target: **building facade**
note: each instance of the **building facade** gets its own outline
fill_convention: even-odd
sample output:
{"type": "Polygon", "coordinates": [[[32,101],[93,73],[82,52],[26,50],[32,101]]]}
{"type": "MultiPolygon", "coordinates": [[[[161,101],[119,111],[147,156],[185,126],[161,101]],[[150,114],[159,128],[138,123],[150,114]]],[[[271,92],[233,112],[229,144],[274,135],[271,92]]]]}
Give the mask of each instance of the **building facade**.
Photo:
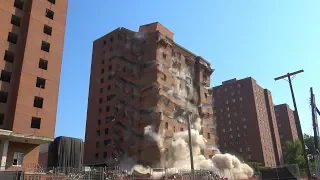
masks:
{"type": "Polygon", "coordinates": [[[283,160],[275,114],[271,94],[268,90],[259,86],[253,78],[249,77],[241,80],[233,79],[224,82],[220,85],[213,88],[214,108],[215,120],[217,123],[217,131],[219,148],[221,152],[226,153],[226,152],[234,154],[241,159],[248,162],[258,162],[263,163],[267,166],[275,166],[283,163],[283,160]]]}
{"type": "Polygon", "coordinates": [[[288,141],[294,142],[294,141],[299,139],[299,137],[297,131],[295,120],[294,111],[290,109],[290,107],[286,104],[275,105],[274,107],[276,115],[277,125],[278,123],[278,128],[282,150],[284,153],[285,155],[285,142],[288,141]]]}
{"type": "Polygon", "coordinates": [[[201,57],[196,55],[174,42],[172,32],[158,22],[140,26],[139,31],[135,32],[124,28],[118,28],[93,42],[93,48],[87,118],[86,129],[84,163],[88,165],[99,164],[117,164],[121,158],[127,156],[131,157],[138,163],[155,166],[162,159],[158,144],[144,137],[145,127],[150,126],[156,132],[167,138],[172,137],[174,132],[187,130],[186,121],[190,118],[191,122],[201,119],[202,128],[201,132],[208,141],[208,148],[201,151],[207,158],[215,153],[215,128],[213,124],[213,114],[210,84],[210,76],[213,71],[208,62],[201,57]]]}
{"type": "Polygon", "coordinates": [[[66,20],[67,6],[67,1],[43,0],[2,0],[0,3],[0,57],[4,57],[0,62],[1,71],[0,84],[0,138],[1,142],[0,149],[2,169],[13,167],[32,167],[38,165],[39,145],[53,140],[55,128],[59,86],[66,20]]]}

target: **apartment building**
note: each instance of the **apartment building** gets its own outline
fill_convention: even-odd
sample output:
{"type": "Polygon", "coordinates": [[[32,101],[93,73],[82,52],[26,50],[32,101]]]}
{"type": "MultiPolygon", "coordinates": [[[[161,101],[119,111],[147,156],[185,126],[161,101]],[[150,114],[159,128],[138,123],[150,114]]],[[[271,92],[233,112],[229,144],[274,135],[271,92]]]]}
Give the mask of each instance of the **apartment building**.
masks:
{"type": "Polygon", "coordinates": [[[267,166],[275,166],[283,163],[283,160],[277,124],[270,91],[259,86],[253,78],[249,77],[240,80],[232,79],[224,82],[220,85],[213,88],[214,108],[215,120],[217,123],[217,134],[219,139],[218,142],[220,151],[226,153],[226,152],[234,154],[244,161],[251,162],[258,162],[263,163],[267,166]]]}
{"type": "Polygon", "coordinates": [[[0,138],[1,142],[0,149],[2,169],[7,169],[13,167],[26,167],[31,168],[36,166],[38,162],[39,148],[40,144],[47,143],[53,140],[55,128],[59,85],[64,39],[66,21],[67,5],[67,1],[45,0],[0,0],[0,55],[3,59],[0,62],[1,75],[0,76],[0,138]]]}
{"type": "Polygon", "coordinates": [[[88,165],[106,165],[115,164],[125,157],[132,157],[135,162],[155,167],[162,157],[157,143],[144,136],[145,127],[151,126],[154,131],[167,138],[173,137],[174,132],[186,131],[188,117],[192,123],[200,117],[202,126],[201,132],[208,141],[208,147],[201,151],[207,158],[215,153],[215,128],[213,124],[213,113],[210,83],[210,76],[213,71],[207,61],[184,48],[175,42],[173,33],[156,21],[155,23],[140,26],[138,33],[122,27],[116,29],[93,42],[93,48],[90,83],[85,140],[85,148],[84,163],[88,165]]]}
{"type": "Polygon", "coordinates": [[[294,142],[294,141],[299,139],[296,126],[295,119],[294,111],[286,104],[282,104],[274,106],[278,128],[282,150],[285,154],[285,143],[286,141],[290,141],[294,142]]]}

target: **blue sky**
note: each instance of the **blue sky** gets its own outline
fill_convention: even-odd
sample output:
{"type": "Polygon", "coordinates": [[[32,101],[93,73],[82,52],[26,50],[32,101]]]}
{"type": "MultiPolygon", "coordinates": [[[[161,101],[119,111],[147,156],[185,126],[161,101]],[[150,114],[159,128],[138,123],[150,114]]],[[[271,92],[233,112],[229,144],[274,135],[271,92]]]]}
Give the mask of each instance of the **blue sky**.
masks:
{"type": "Polygon", "coordinates": [[[312,133],[311,113],[309,103],[309,88],[313,86],[316,96],[320,97],[320,86],[318,82],[320,63],[320,1],[316,0],[301,1],[295,0],[206,0],[197,1],[185,0],[165,0],[159,1],[133,0],[129,1],[119,0],[93,0],[87,1],[69,0],[69,4],[60,89],[56,131],[56,136],[67,136],[84,138],[87,106],[91,59],[93,41],[118,27],[124,27],[137,31],[140,25],[158,21],[175,33],[174,40],[191,51],[207,59],[215,70],[211,78],[212,86],[220,85],[222,81],[234,78],[243,78],[251,76],[263,87],[268,89],[272,92],[274,104],[287,103],[293,108],[288,83],[283,80],[274,82],[273,78],[300,69],[305,69],[304,73],[297,75],[293,81],[300,117],[304,132],[312,133]]]}

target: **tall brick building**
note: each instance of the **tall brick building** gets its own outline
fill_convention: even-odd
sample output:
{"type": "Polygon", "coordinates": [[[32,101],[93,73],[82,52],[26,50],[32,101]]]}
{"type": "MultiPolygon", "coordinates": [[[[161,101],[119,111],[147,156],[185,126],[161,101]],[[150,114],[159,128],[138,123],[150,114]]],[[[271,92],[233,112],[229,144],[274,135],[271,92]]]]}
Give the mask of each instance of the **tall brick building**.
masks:
{"type": "Polygon", "coordinates": [[[118,28],[93,42],[93,48],[87,118],[85,141],[85,149],[84,164],[111,164],[118,163],[123,156],[133,157],[135,161],[143,164],[155,166],[161,158],[159,147],[144,136],[144,128],[149,125],[153,126],[154,131],[168,138],[172,137],[174,132],[187,130],[186,120],[190,117],[192,122],[201,117],[202,128],[201,132],[208,141],[208,148],[201,151],[207,157],[213,155],[215,142],[214,137],[213,114],[210,84],[210,76],[213,71],[208,62],[201,57],[196,55],[174,42],[172,32],[157,22],[141,26],[138,33],[124,28],[118,28]]]}
{"type": "Polygon", "coordinates": [[[274,107],[276,115],[276,119],[277,121],[280,138],[280,139],[282,150],[285,154],[285,142],[288,141],[292,141],[292,142],[299,139],[296,126],[295,120],[294,111],[290,109],[290,107],[286,104],[275,105],[274,107]]]}
{"type": "Polygon", "coordinates": [[[275,166],[283,163],[283,159],[275,113],[274,111],[272,99],[270,91],[259,86],[253,78],[249,77],[241,80],[233,79],[224,82],[219,86],[213,87],[214,108],[215,120],[217,123],[217,130],[219,149],[223,152],[228,152],[236,155],[245,161],[252,162],[258,162],[263,163],[267,166],[275,166]]]}
{"type": "Polygon", "coordinates": [[[0,62],[1,71],[0,82],[0,138],[1,142],[0,146],[1,162],[2,169],[14,166],[23,166],[31,168],[38,163],[39,145],[53,140],[55,128],[59,85],[66,22],[67,4],[66,0],[61,1],[51,0],[0,0],[0,56],[2,59],[0,62]]]}

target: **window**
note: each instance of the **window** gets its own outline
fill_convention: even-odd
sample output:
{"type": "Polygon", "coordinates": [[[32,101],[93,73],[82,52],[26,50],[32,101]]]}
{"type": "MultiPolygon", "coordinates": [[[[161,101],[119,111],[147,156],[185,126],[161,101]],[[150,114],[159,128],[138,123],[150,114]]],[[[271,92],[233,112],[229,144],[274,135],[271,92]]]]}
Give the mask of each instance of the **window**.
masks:
{"type": "Polygon", "coordinates": [[[105,60],[103,58],[102,63],[103,64],[105,64],[105,60]]]}
{"type": "Polygon", "coordinates": [[[113,41],[113,37],[109,37],[111,38],[109,39],[112,44],[113,41]]]}
{"type": "Polygon", "coordinates": [[[110,46],[109,51],[112,52],[113,50],[112,46],[111,48],[110,46]]]}
{"type": "Polygon", "coordinates": [[[24,1],[22,0],[15,0],[14,5],[14,7],[19,8],[17,9],[23,10],[24,1]]]}
{"type": "Polygon", "coordinates": [[[106,136],[108,133],[108,128],[105,128],[105,132],[104,130],[106,136]]]}
{"type": "Polygon", "coordinates": [[[40,88],[45,89],[46,80],[43,78],[41,78],[37,77],[36,86],[36,87],[40,88]]]}
{"type": "Polygon", "coordinates": [[[53,20],[54,16],[54,12],[52,10],[48,9],[46,9],[46,17],[53,20]]]}
{"type": "Polygon", "coordinates": [[[46,52],[49,52],[50,50],[50,43],[43,41],[42,40],[41,49],[42,50],[46,52]]]}
{"type": "Polygon", "coordinates": [[[101,69],[101,74],[105,73],[104,72],[104,68],[101,69]]]}
{"type": "Polygon", "coordinates": [[[1,72],[0,79],[1,81],[8,82],[8,84],[11,80],[11,72],[10,72],[3,70],[1,72]]]}
{"type": "Polygon", "coordinates": [[[98,125],[101,125],[101,119],[98,119],[98,125]]]}
{"type": "Polygon", "coordinates": [[[108,105],[106,108],[106,112],[109,112],[110,111],[110,107],[108,105]]]}
{"type": "Polygon", "coordinates": [[[9,32],[8,36],[7,41],[14,44],[17,44],[18,39],[18,35],[14,33],[10,32],[9,32]]]}
{"type": "Polygon", "coordinates": [[[184,129],[182,128],[180,128],[180,131],[184,131],[184,129]]]}
{"type": "Polygon", "coordinates": [[[243,99],[244,98],[240,97],[239,100],[242,101],[243,99]]]}
{"type": "Polygon", "coordinates": [[[175,126],[173,126],[173,130],[175,133],[175,126]]]}
{"type": "Polygon", "coordinates": [[[108,78],[108,80],[111,80],[112,79],[112,75],[109,75],[108,78]]]}
{"type": "Polygon", "coordinates": [[[210,139],[211,137],[210,138],[210,133],[207,133],[207,138],[210,139]]]}
{"type": "Polygon", "coordinates": [[[14,152],[13,159],[13,164],[11,165],[16,166],[21,166],[23,163],[24,154],[19,152],[14,152]]]}
{"type": "Polygon", "coordinates": [[[107,152],[104,152],[104,158],[107,158],[107,152]]]}
{"type": "Polygon", "coordinates": [[[46,70],[48,69],[48,61],[41,58],[40,58],[39,62],[39,66],[37,66],[41,69],[46,70]]]}
{"type": "Polygon", "coordinates": [[[106,40],[105,41],[104,39],[103,44],[106,45],[106,40]]]}
{"type": "Polygon", "coordinates": [[[104,146],[108,146],[111,145],[111,140],[104,140],[104,146]]]}
{"type": "Polygon", "coordinates": [[[56,0],[49,0],[47,1],[53,4],[55,4],[56,0]]]}
{"type": "Polygon", "coordinates": [[[102,110],[100,107],[98,110],[99,114],[103,111],[102,110]]]}
{"type": "Polygon", "coordinates": [[[230,114],[227,114],[227,118],[231,117],[230,116],[230,114]]]}
{"type": "Polygon", "coordinates": [[[12,15],[11,20],[11,24],[15,25],[16,26],[20,27],[21,18],[15,15],[12,15]]]}
{"type": "Polygon", "coordinates": [[[98,159],[99,159],[99,153],[95,153],[95,158],[98,159]]]}
{"type": "Polygon", "coordinates": [[[162,56],[165,60],[167,55],[164,53],[163,52],[162,56]]]}
{"type": "Polygon", "coordinates": [[[41,118],[36,117],[32,117],[31,122],[31,128],[38,129],[40,129],[41,122],[41,118]]]}
{"type": "Polygon", "coordinates": [[[100,144],[99,142],[96,142],[96,148],[99,148],[100,144]]]}
{"type": "Polygon", "coordinates": [[[166,122],[165,125],[165,129],[168,129],[168,122],[166,122]]]}
{"type": "Polygon", "coordinates": [[[0,125],[3,125],[4,119],[4,113],[0,113],[0,125]]]}
{"type": "Polygon", "coordinates": [[[109,90],[111,90],[111,86],[109,84],[107,88],[109,90]]]}
{"type": "Polygon", "coordinates": [[[100,92],[102,95],[103,91],[103,88],[100,88],[100,92]]]}
{"type": "Polygon", "coordinates": [[[112,70],[112,65],[109,65],[109,70],[112,70]]]}
{"type": "Polygon", "coordinates": [[[33,106],[39,108],[43,108],[43,103],[44,99],[41,97],[35,96],[34,101],[34,102],[33,106]]]}
{"type": "Polygon", "coordinates": [[[101,85],[104,81],[104,78],[101,78],[100,81],[101,85]]]}
{"type": "Polygon", "coordinates": [[[232,99],[232,102],[236,102],[236,100],[234,99],[232,99]]]}
{"type": "Polygon", "coordinates": [[[51,36],[52,34],[52,27],[48,26],[49,25],[44,25],[43,33],[44,32],[46,34],[51,36]]]}
{"type": "Polygon", "coordinates": [[[13,63],[14,61],[14,53],[10,51],[6,50],[5,52],[4,59],[5,61],[13,63]]]}
{"type": "Polygon", "coordinates": [[[103,99],[101,97],[99,100],[99,104],[102,104],[103,99]]]}
{"type": "Polygon", "coordinates": [[[228,104],[228,100],[227,101],[226,99],[225,104],[228,104]]]}
{"type": "Polygon", "coordinates": [[[96,133],[97,136],[100,136],[100,130],[97,130],[96,133]]]}
{"type": "Polygon", "coordinates": [[[8,92],[0,91],[0,103],[7,103],[8,96],[8,92]]]}

